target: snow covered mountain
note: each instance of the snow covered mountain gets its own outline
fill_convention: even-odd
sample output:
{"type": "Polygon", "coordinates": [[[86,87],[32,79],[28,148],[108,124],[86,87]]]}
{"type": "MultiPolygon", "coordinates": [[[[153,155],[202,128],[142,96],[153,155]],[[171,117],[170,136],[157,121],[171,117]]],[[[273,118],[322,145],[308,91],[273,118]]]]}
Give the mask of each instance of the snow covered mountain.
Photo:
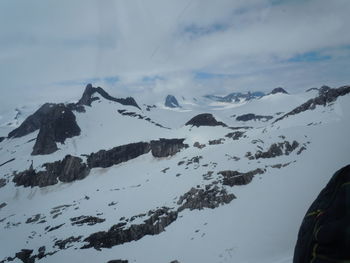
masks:
{"type": "Polygon", "coordinates": [[[326,87],[299,94],[274,93],[240,103],[224,101],[180,101],[181,108],[167,108],[159,104],[145,105],[130,98],[114,98],[102,89],[88,85],[82,97],[77,103],[63,104],[46,103],[18,122],[0,142],[0,262],[211,262],[291,262],[300,224],[307,209],[334,172],[349,163],[350,149],[350,86],[333,89],[326,87]]]}

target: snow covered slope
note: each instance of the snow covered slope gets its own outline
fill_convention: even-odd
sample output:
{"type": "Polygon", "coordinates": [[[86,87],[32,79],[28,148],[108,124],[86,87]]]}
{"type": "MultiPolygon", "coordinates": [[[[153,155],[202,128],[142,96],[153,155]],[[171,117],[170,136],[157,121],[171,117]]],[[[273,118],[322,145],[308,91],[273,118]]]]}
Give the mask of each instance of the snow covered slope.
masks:
{"type": "Polygon", "coordinates": [[[124,105],[97,92],[92,93],[91,106],[77,104],[70,107],[80,128],[80,135],[66,138],[63,143],[55,141],[58,150],[50,154],[32,155],[33,148],[51,118],[43,119],[39,129],[19,138],[7,138],[0,142],[0,258],[1,262],[107,262],[114,259],[122,259],[131,262],[231,262],[292,262],[293,251],[301,221],[308,207],[335,171],[349,163],[350,149],[350,87],[345,87],[325,94],[304,105],[316,93],[292,94],[272,94],[240,105],[225,103],[215,105],[183,104],[181,109],[166,109],[159,106],[138,108],[132,105],[124,105]],[[194,125],[185,125],[191,118],[203,113],[211,113],[214,120],[207,115],[194,119],[194,125]],[[256,116],[271,116],[271,118],[256,118],[256,116]],[[251,114],[237,120],[238,116],[251,114]],[[301,105],[301,110],[292,111],[301,105]]]}

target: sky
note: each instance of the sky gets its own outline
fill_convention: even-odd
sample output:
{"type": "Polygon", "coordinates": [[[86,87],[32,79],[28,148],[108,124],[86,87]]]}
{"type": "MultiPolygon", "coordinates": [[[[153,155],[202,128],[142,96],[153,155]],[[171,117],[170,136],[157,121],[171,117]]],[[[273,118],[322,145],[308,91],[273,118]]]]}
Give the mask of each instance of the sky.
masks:
{"type": "Polygon", "coordinates": [[[312,87],[318,87],[325,84],[334,87],[350,84],[350,45],[349,22],[350,0],[146,0],[59,0],[33,0],[29,1],[11,0],[0,0],[0,106],[13,107],[19,104],[49,101],[53,102],[78,99],[87,83],[102,87],[115,96],[133,96],[146,99],[171,94],[198,96],[208,94],[225,94],[237,91],[269,91],[280,85],[290,92],[300,92],[312,87]]]}

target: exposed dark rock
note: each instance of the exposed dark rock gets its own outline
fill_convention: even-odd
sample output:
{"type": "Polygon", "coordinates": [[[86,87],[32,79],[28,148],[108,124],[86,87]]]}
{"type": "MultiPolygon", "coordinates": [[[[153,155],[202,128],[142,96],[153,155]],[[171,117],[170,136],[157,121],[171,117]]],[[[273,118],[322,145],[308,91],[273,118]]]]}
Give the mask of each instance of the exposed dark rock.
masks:
{"type": "Polygon", "coordinates": [[[15,160],[15,158],[13,158],[1,164],[0,163],[0,167],[15,160]]]}
{"type": "Polygon", "coordinates": [[[75,103],[69,103],[66,105],[71,111],[75,111],[81,113],[87,112],[86,111],[83,105],[82,105],[75,103]]]}
{"type": "Polygon", "coordinates": [[[305,149],[306,151],[306,147],[304,146],[303,146],[298,150],[297,155],[301,154],[305,149]]]}
{"type": "Polygon", "coordinates": [[[0,137],[0,142],[1,142],[7,138],[5,137],[0,137]]]}
{"type": "Polygon", "coordinates": [[[53,163],[46,163],[41,166],[46,168],[46,170],[36,172],[31,165],[29,169],[22,172],[14,175],[13,181],[17,186],[32,187],[36,186],[43,187],[54,184],[58,183],[58,179],[62,182],[71,182],[76,180],[80,180],[86,177],[89,173],[89,169],[86,164],[82,163],[82,159],[78,157],[68,155],[61,161],[57,161],[53,163]]]}
{"type": "Polygon", "coordinates": [[[56,142],[63,143],[68,138],[80,135],[80,129],[76,122],[75,116],[71,110],[67,108],[64,104],[51,104],[50,110],[47,111],[45,115],[42,116],[40,124],[40,130],[35,143],[33,150],[32,155],[47,154],[53,153],[58,149],[56,143],[56,142]]]}
{"type": "Polygon", "coordinates": [[[277,87],[279,88],[274,88],[271,92],[270,94],[277,94],[278,93],[287,94],[289,93],[282,88],[283,87],[277,87]]]}
{"type": "Polygon", "coordinates": [[[167,107],[174,108],[179,108],[180,106],[175,96],[171,95],[168,95],[166,98],[165,102],[165,106],[167,107]]]}
{"type": "Polygon", "coordinates": [[[174,155],[183,149],[189,147],[188,145],[183,143],[185,139],[167,139],[160,138],[160,139],[155,141],[151,141],[150,146],[151,144],[151,151],[153,156],[158,158],[172,156],[174,155]]]}
{"type": "Polygon", "coordinates": [[[92,168],[99,167],[106,168],[135,158],[141,155],[148,153],[151,149],[151,145],[146,142],[139,142],[137,143],[133,143],[116,147],[109,150],[101,150],[96,153],[92,153],[88,156],[87,161],[89,167],[92,168]]]}
{"type": "Polygon", "coordinates": [[[41,218],[41,214],[38,214],[34,215],[26,220],[25,224],[26,222],[26,224],[38,222],[37,221],[41,218]]]}
{"type": "Polygon", "coordinates": [[[209,140],[209,145],[213,145],[224,144],[222,143],[226,140],[224,138],[220,138],[220,139],[213,140],[209,140]]]}
{"type": "Polygon", "coordinates": [[[230,171],[230,170],[218,172],[218,174],[220,174],[224,177],[223,181],[223,185],[227,185],[231,186],[238,185],[245,185],[250,183],[256,174],[262,174],[265,172],[261,169],[259,168],[252,171],[250,171],[246,173],[242,173],[237,171],[230,171]]]}
{"type": "Polygon", "coordinates": [[[83,179],[89,174],[91,168],[101,167],[102,168],[106,168],[135,158],[151,151],[154,157],[166,157],[174,155],[182,149],[188,147],[188,145],[183,143],[184,139],[160,139],[156,141],[133,143],[116,147],[109,150],[101,150],[96,153],[92,153],[87,156],[87,164],[83,163],[81,158],[68,155],[61,161],[57,161],[52,163],[46,163],[41,166],[46,169],[43,171],[36,171],[31,165],[29,169],[14,175],[13,181],[17,186],[32,187],[36,186],[43,187],[56,184],[59,180],[62,182],[70,182],[83,179]]]}
{"type": "Polygon", "coordinates": [[[106,263],[128,263],[128,260],[123,260],[117,259],[119,260],[111,260],[106,263]]]}
{"type": "Polygon", "coordinates": [[[237,140],[241,138],[241,137],[245,137],[247,136],[243,134],[246,132],[237,131],[236,132],[232,132],[225,135],[225,137],[230,138],[234,139],[232,140],[237,140]]]}
{"type": "Polygon", "coordinates": [[[65,249],[66,249],[72,246],[71,244],[74,243],[79,242],[81,240],[82,236],[79,236],[77,237],[72,236],[66,239],[62,240],[60,240],[56,241],[54,246],[57,247],[62,250],[65,249]]]}
{"type": "Polygon", "coordinates": [[[205,113],[197,115],[187,122],[185,125],[190,125],[198,127],[203,126],[220,126],[227,127],[227,125],[222,122],[218,122],[213,116],[213,115],[208,113],[205,113]]]}
{"type": "Polygon", "coordinates": [[[170,168],[171,167],[166,167],[168,168],[164,168],[162,171],[161,169],[161,172],[166,173],[170,168]]]}
{"type": "Polygon", "coordinates": [[[35,261],[35,256],[31,256],[31,255],[33,252],[33,250],[26,249],[22,249],[21,251],[16,253],[15,256],[19,259],[24,263],[34,263],[35,261]]]}
{"type": "Polygon", "coordinates": [[[237,121],[252,121],[250,120],[258,121],[262,120],[263,121],[267,121],[273,118],[272,116],[254,115],[256,114],[251,113],[247,114],[241,115],[236,118],[237,121]]]}
{"type": "Polygon", "coordinates": [[[0,181],[0,188],[4,187],[6,185],[7,181],[5,178],[1,178],[0,181]]]}
{"type": "Polygon", "coordinates": [[[77,105],[82,105],[91,106],[92,102],[99,99],[100,98],[94,97],[93,98],[93,94],[96,93],[100,94],[105,99],[120,103],[120,104],[125,105],[137,107],[139,110],[140,108],[134,99],[135,98],[130,97],[124,98],[115,98],[111,96],[104,90],[100,87],[95,88],[90,84],[89,83],[86,87],[84,92],[81,98],[78,102],[77,105]]]}
{"type": "Polygon", "coordinates": [[[40,259],[46,256],[45,251],[46,251],[46,247],[45,246],[41,246],[38,250],[37,258],[40,259]]]}
{"type": "Polygon", "coordinates": [[[191,164],[196,163],[198,164],[203,157],[201,156],[194,156],[196,157],[192,157],[191,159],[188,159],[186,164],[187,166],[191,164]]]}
{"type": "Polygon", "coordinates": [[[220,189],[217,185],[211,184],[213,185],[208,185],[203,189],[192,188],[186,193],[180,197],[177,204],[181,206],[177,209],[179,213],[185,209],[189,209],[192,210],[196,209],[200,210],[204,208],[209,208],[213,209],[221,205],[230,203],[233,199],[237,198],[232,194],[228,194],[224,188],[220,189]]]}
{"type": "Polygon", "coordinates": [[[6,206],[7,206],[7,203],[3,202],[1,203],[0,204],[0,210],[6,206]]]}
{"type": "Polygon", "coordinates": [[[308,110],[312,110],[315,109],[317,105],[325,106],[330,103],[336,101],[339,96],[343,96],[350,93],[350,86],[344,86],[339,88],[333,89],[326,86],[324,86],[319,89],[319,96],[309,100],[281,117],[277,119],[272,123],[274,123],[292,115],[294,115],[308,110]]]}
{"type": "Polygon", "coordinates": [[[257,99],[262,97],[266,95],[262,92],[250,92],[246,93],[234,92],[235,93],[231,93],[226,96],[222,97],[223,96],[209,95],[205,95],[204,97],[215,101],[224,102],[238,102],[241,100],[248,100],[257,99]]]}
{"type": "Polygon", "coordinates": [[[66,224],[65,223],[52,227],[47,227],[44,229],[48,231],[46,232],[51,232],[60,228],[64,225],[66,224]]]}
{"type": "MultiPolygon", "coordinates": [[[[280,164],[270,165],[271,168],[275,168],[280,169],[289,165],[291,162],[287,162],[289,163],[280,164]]],[[[267,167],[266,165],[265,167],[267,167]]]]}
{"type": "Polygon", "coordinates": [[[9,133],[8,136],[10,138],[16,138],[24,136],[35,131],[39,129],[43,120],[48,113],[52,110],[52,107],[57,104],[47,103],[42,106],[33,114],[26,118],[20,126],[9,133]]]}
{"type": "Polygon", "coordinates": [[[118,113],[124,116],[128,116],[144,120],[149,122],[159,127],[167,129],[171,129],[167,127],[165,127],[162,125],[156,122],[155,122],[148,117],[142,115],[134,112],[129,112],[125,110],[118,110],[118,113]]]}
{"type": "Polygon", "coordinates": [[[98,223],[101,223],[105,221],[105,219],[92,216],[80,216],[78,217],[70,218],[71,222],[72,225],[76,225],[81,226],[85,224],[90,225],[88,226],[94,225],[98,223]]]}
{"type": "Polygon", "coordinates": [[[135,224],[125,229],[125,223],[120,223],[113,226],[107,231],[103,231],[92,234],[84,240],[87,244],[82,247],[82,249],[94,247],[96,249],[104,248],[108,248],[128,242],[138,240],[147,235],[156,235],[164,231],[166,227],[176,220],[178,214],[176,211],[172,211],[168,208],[164,207],[156,210],[148,212],[149,218],[143,221],[145,222],[137,225],[135,224]]]}
{"type": "Polygon", "coordinates": [[[318,91],[319,89],[315,87],[311,88],[310,88],[305,91],[308,92],[315,90],[318,91]]]}
{"type": "Polygon", "coordinates": [[[272,158],[284,155],[288,155],[296,149],[299,145],[300,144],[296,141],[293,141],[291,145],[289,141],[283,141],[285,142],[276,143],[272,144],[268,150],[264,152],[262,151],[258,151],[255,155],[255,159],[266,158],[272,158]]]}
{"type": "Polygon", "coordinates": [[[157,108],[156,105],[148,105],[144,104],[145,107],[146,105],[146,111],[151,111],[151,109],[157,108]]]}
{"type": "Polygon", "coordinates": [[[192,145],[195,147],[201,149],[205,147],[207,145],[203,144],[198,143],[200,142],[196,142],[192,145]]]}

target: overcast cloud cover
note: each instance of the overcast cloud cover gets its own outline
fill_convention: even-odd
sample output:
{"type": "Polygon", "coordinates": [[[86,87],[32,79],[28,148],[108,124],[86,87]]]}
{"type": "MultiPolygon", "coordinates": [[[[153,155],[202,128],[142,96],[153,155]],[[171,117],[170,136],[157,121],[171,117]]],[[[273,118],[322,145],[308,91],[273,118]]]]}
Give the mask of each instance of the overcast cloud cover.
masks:
{"type": "Polygon", "coordinates": [[[0,86],[2,107],[13,107],[23,103],[66,100],[79,97],[86,83],[91,82],[95,85],[100,85],[116,96],[134,95],[138,97],[157,94],[162,96],[168,93],[184,95],[214,93],[222,94],[235,91],[269,91],[276,86],[282,86],[293,93],[324,84],[335,86],[350,84],[350,41],[349,26],[350,0],[146,0],[73,0],[33,0],[29,1],[0,0],[0,86]]]}

